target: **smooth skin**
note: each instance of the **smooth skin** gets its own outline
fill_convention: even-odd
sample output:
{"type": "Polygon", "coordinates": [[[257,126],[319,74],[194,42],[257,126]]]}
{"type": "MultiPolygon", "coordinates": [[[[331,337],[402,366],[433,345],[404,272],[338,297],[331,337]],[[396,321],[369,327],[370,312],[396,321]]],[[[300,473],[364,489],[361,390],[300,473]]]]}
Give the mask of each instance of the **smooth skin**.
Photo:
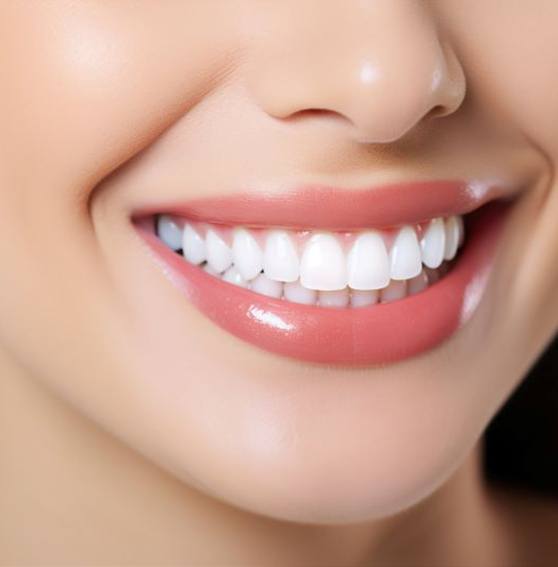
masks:
{"type": "Polygon", "coordinates": [[[558,512],[550,503],[488,489],[480,472],[481,434],[558,328],[558,187],[555,181],[558,147],[557,3],[553,0],[438,0],[160,0],[4,0],[0,4],[0,498],[0,565],[161,565],[348,566],[364,565],[493,566],[553,564],[556,558],[552,533],[558,512]],[[172,285],[148,255],[129,221],[133,209],[147,204],[251,190],[267,191],[312,181],[357,187],[390,181],[461,177],[496,178],[517,188],[518,196],[504,231],[488,287],[474,318],[448,342],[422,356],[380,368],[352,369],[304,364],[266,353],[229,336],[204,318],[172,285]]]}

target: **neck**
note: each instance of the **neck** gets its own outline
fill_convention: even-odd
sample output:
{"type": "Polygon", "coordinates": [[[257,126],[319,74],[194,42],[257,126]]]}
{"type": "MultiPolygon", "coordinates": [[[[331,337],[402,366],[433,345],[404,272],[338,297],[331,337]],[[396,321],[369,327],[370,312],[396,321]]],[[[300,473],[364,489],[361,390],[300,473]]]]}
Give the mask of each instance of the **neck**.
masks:
{"type": "Polygon", "coordinates": [[[0,499],[3,511],[0,523],[0,564],[84,562],[99,564],[312,565],[475,564],[502,564],[489,560],[497,551],[497,528],[481,474],[481,447],[477,446],[453,477],[434,494],[413,508],[390,518],[352,525],[336,526],[303,525],[272,520],[236,509],[192,489],[125,446],[3,358],[0,362],[0,499]]]}

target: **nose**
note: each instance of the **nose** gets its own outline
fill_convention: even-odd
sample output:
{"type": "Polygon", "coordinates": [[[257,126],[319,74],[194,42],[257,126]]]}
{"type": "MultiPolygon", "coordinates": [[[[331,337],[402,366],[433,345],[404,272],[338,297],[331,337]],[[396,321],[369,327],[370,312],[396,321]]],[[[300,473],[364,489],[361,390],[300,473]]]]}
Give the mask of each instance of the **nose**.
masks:
{"type": "Polygon", "coordinates": [[[294,19],[291,0],[281,0],[282,9],[275,13],[266,33],[262,35],[248,79],[250,90],[258,105],[271,116],[278,119],[332,114],[341,120],[348,135],[359,142],[386,143],[398,140],[426,119],[450,115],[460,107],[465,95],[465,76],[461,65],[449,42],[440,41],[440,31],[424,4],[418,0],[343,0],[297,2],[294,19]]]}

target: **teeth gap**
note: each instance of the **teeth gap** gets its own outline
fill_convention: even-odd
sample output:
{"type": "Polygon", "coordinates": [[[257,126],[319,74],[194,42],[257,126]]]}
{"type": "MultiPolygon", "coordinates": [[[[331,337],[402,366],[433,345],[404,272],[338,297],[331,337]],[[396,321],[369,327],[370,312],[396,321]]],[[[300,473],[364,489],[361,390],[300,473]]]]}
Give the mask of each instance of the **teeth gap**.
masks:
{"type": "Polygon", "coordinates": [[[351,307],[356,308],[395,301],[420,293],[445,276],[450,269],[465,238],[462,217],[437,218],[417,226],[408,225],[392,230],[367,230],[350,233],[335,233],[321,230],[295,232],[282,229],[255,229],[210,225],[168,215],[155,215],[155,232],[164,243],[190,263],[196,265],[211,275],[231,284],[250,289],[257,293],[291,302],[332,308],[351,307]]]}

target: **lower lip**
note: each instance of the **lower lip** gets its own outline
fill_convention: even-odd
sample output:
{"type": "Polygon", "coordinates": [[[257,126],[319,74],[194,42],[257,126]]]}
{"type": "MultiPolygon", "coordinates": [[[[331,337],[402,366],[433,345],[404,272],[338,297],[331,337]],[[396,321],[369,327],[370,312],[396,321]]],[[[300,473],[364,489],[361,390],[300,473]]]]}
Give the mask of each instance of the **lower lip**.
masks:
{"type": "Polygon", "coordinates": [[[237,337],[259,348],[284,356],[308,362],[350,365],[370,365],[397,362],[435,348],[456,332],[472,315],[482,294],[503,222],[505,207],[498,203],[493,203],[472,214],[467,227],[468,239],[452,270],[440,280],[422,292],[394,302],[358,308],[330,308],[302,305],[264,296],[222,281],[208,274],[198,267],[187,263],[182,257],[165,246],[149,228],[136,224],[137,229],[150,248],[172,272],[172,280],[183,292],[186,298],[215,323],[237,337]]]}

